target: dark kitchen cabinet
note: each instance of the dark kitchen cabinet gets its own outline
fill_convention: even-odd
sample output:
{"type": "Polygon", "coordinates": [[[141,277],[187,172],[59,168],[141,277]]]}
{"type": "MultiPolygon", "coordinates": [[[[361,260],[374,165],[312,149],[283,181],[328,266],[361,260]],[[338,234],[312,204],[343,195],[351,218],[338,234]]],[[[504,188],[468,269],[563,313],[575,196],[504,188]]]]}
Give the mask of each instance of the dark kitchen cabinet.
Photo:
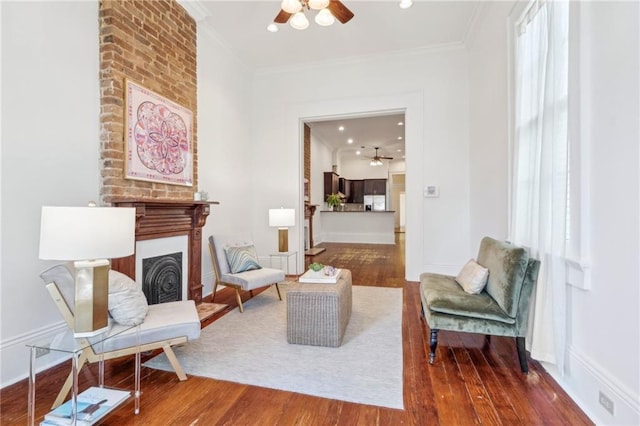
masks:
{"type": "Polygon", "coordinates": [[[324,172],[324,198],[326,201],[326,197],[331,194],[338,193],[339,191],[339,174],[332,172],[324,172]]]}
{"type": "Polygon", "coordinates": [[[386,185],[387,179],[365,179],[364,182],[364,195],[386,195],[386,185]]]}
{"type": "Polygon", "coordinates": [[[350,193],[348,200],[349,203],[364,203],[363,195],[364,197],[364,180],[349,180],[350,193]]]}

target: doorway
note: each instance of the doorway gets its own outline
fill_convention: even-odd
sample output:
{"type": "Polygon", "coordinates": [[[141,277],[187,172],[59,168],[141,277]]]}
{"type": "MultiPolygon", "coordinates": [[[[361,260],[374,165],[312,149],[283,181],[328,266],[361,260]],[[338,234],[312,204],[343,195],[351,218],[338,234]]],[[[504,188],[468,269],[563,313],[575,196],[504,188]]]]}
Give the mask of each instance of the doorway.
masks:
{"type": "Polygon", "coordinates": [[[389,232],[406,231],[405,204],[400,205],[400,194],[405,194],[406,158],[404,122],[405,118],[404,110],[343,115],[336,117],[324,117],[302,120],[303,129],[302,160],[304,164],[301,168],[304,172],[304,187],[301,200],[306,212],[311,205],[318,212],[312,217],[305,217],[304,228],[305,254],[314,256],[313,247],[309,247],[309,241],[313,240],[315,245],[334,240],[325,240],[321,211],[327,209],[324,199],[326,195],[325,184],[326,174],[333,174],[340,181],[339,191],[344,197],[344,204],[340,208],[350,212],[365,212],[365,202],[354,197],[349,189],[351,184],[369,180],[384,181],[384,210],[393,211],[393,226],[389,232]]]}

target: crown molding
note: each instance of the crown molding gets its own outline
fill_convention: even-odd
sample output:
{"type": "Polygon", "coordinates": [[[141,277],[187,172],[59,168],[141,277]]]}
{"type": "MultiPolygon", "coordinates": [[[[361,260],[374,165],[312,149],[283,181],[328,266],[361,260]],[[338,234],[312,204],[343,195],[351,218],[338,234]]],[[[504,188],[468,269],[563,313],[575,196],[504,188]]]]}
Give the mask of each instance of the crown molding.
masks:
{"type": "Polygon", "coordinates": [[[196,22],[201,22],[211,15],[210,14],[207,8],[203,4],[201,0],[177,0],[178,4],[180,4],[189,14],[196,22]]]}

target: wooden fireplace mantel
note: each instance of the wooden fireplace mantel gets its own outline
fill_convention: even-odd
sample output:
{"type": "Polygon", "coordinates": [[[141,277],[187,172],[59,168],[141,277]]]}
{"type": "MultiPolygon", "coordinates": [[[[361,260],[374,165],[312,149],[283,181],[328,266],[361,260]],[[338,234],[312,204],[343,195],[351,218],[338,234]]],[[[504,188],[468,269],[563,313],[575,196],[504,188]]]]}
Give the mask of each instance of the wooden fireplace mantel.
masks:
{"type": "MultiPolygon", "coordinates": [[[[136,211],[136,224],[135,237],[136,241],[184,235],[188,236],[188,298],[194,300],[197,304],[201,302],[202,298],[201,267],[202,229],[210,212],[210,205],[219,203],[214,201],[172,200],[121,198],[113,197],[106,200],[115,207],[134,207],[136,211]]],[[[112,268],[135,279],[135,271],[136,257],[135,253],[131,256],[112,260],[112,268]]]]}

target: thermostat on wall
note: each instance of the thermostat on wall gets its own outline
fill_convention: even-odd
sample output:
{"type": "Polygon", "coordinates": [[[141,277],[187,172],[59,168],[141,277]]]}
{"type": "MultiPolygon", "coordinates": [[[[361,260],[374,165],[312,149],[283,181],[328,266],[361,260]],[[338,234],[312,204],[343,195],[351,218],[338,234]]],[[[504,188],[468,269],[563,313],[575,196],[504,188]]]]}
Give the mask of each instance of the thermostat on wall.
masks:
{"type": "Polygon", "coordinates": [[[439,187],[434,185],[429,185],[424,188],[424,196],[425,198],[434,197],[439,197],[439,187]]]}

